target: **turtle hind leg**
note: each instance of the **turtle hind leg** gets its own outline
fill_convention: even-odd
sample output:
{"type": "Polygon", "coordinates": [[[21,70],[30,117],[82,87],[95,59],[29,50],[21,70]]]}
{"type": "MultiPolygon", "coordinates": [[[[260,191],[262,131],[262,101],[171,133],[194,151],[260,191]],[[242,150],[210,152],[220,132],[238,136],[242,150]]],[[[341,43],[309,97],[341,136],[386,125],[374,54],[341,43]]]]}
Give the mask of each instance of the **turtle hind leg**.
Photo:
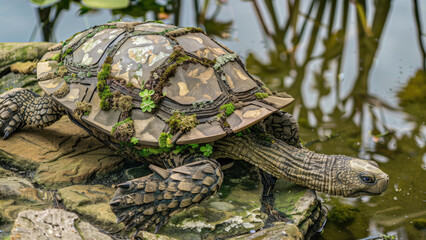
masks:
{"type": "Polygon", "coordinates": [[[117,223],[124,222],[127,231],[132,228],[137,228],[136,235],[140,230],[145,230],[154,225],[157,232],[168,220],[173,215],[189,207],[195,203],[199,203],[213,194],[219,189],[223,181],[223,174],[218,163],[214,160],[200,156],[192,159],[192,162],[172,169],[163,169],[152,164],[150,168],[154,173],[147,176],[129,181],[118,185],[118,188],[110,204],[112,210],[117,217],[117,223]]]}
{"type": "Polygon", "coordinates": [[[18,88],[6,92],[0,95],[0,134],[3,134],[3,138],[5,139],[18,129],[26,125],[38,127],[43,127],[48,126],[58,120],[61,116],[65,114],[63,108],[55,103],[52,98],[45,96],[41,97],[33,92],[26,89],[18,88]]]}

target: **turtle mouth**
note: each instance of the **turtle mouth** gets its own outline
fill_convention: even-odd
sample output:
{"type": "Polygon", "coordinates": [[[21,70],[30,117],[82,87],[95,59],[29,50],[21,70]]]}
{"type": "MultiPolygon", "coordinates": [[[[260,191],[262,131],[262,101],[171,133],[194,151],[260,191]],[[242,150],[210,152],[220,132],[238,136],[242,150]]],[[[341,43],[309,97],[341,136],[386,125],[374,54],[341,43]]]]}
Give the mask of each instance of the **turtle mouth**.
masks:
{"type": "Polygon", "coordinates": [[[377,196],[382,194],[382,192],[374,192],[362,191],[358,191],[356,192],[355,192],[349,195],[348,197],[352,197],[367,196],[377,196]]]}

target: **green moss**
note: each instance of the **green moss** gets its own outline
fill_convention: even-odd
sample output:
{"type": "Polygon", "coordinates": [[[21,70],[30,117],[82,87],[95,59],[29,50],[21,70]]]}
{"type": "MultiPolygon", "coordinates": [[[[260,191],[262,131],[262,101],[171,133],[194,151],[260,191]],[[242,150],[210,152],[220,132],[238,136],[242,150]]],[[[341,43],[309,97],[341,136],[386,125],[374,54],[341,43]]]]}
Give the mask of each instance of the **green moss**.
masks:
{"type": "Polygon", "coordinates": [[[76,105],[76,110],[75,108],[74,113],[80,116],[83,115],[89,115],[91,111],[92,107],[91,104],[84,101],[82,102],[76,102],[75,107],[76,105]]]}
{"type": "Polygon", "coordinates": [[[350,224],[355,220],[357,212],[359,212],[360,211],[356,208],[352,206],[340,204],[336,204],[330,213],[328,217],[330,221],[346,225],[350,224]]]}
{"type": "Polygon", "coordinates": [[[235,106],[231,103],[228,103],[220,107],[220,110],[224,110],[226,116],[230,116],[235,110],[235,106]]]}
{"type": "Polygon", "coordinates": [[[113,96],[110,90],[110,87],[107,85],[106,80],[108,77],[110,73],[111,69],[111,65],[108,63],[104,63],[102,66],[102,70],[98,73],[97,77],[98,81],[97,86],[98,94],[100,98],[101,99],[100,104],[101,109],[106,110],[110,109],[110,101],[113,96]]]}
{"type": "Polygon", "coordinates": [[[197,121],[196,114],[190,116],[186,116],[182,113],[175,111],[171,117],[166,121],[171,129],[173,133],[180,132],[185,132],[195,127],[200,123],[197,121]]]}
{"type": "Polygon", "coordinates": [[[67,50],[63,53],[62,58],[63,59],[69,54],[73,51],[73,48],[67,48],[69,49],[65,49],[67,50]]]}
{"type": "Polygon", "coordinates": [[[195,153],[199,148],[199,144],[188,144],[184,145],[176,145],[173,151],[174,154],[177,154],[182,153],[186,151],[189,151],[189,153],[195,153]]]}
{"type": "Polygon", "coordinates": [[[426,219],[414,219],[413,221],[412,219],[413,226],[418,229],[420,230],[422,229],[426,229],[426,219]]]}
{"type": "Polygon", "coordinates": [[[61,55],[62,54],[58,53],[54,55],[54,57],[53,55],[51,59],[55,61],[58,61],[59,63],[61,55]]]}
{"type": "Polygon", "coordinates": [[[136,154],[141,157],[147,157],[152,155],[156,155],[158,154],[170,152],[173,149],[169,147],[164,147],[162,148],[145,148],[137,150],[136,149],[136,154]]]}
{"type": "Polygon", "coordinates": [[[129,117],[130,118],[126,118],[126,119],[115,124],[112,128],[111,134],[112,133],[113,135],[118,126],[123,125],[121,124],[130,123],[130,121],[133,125],[133,120],[129,117]]]}
{"type": "Polygon", "coordinates": [[[260,92],[256,92],[255,95],[258,99],[263,99],[268,97],[270,95],[268,93],[260,92]]]}
{"type": "Polygon", "coordinates": [[[132,102],[133,99],[132,96],[127,95],[123,95],[119,92],[118,91],[114,92],[112,100],[112,106],[110,106],[114,109],[120,109],[128,114],[130,113],[134,106],[132,102]]]}
{"type": "Polygon", "coordinates": [[[170,133],[166,133],[162,132],[160,135],[159,140],[159,147],[162,148],[168,148],[173,147],[172,138],[173,137],[170,133]]]}

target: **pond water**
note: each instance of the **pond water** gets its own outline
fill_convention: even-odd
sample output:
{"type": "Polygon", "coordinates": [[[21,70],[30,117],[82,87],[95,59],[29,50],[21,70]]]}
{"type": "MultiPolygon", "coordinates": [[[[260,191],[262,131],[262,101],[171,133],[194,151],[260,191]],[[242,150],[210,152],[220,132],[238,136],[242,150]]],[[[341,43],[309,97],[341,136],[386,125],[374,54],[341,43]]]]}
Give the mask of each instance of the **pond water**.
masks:
{"type": "Polygon", "coordinates": [[[421,1],[389,0],[365,1],[236,1],[174,1],[146,1],[146,6],[136,5],[126,10],[103,10],[91,11],[83,15],[78,0],[69,4],[69,9],[63,9],[55,20],[59,4],[41,10],[27,0],[2,1],[0,12],[0,42],[45,41],[62,41],[74,33],[94,25],[117,19],[142,21],[146,19],[165,18],[163,22],[184,26],[203,26],[207,32],[238,53],[245,61],[250,72],[260,78],[272,89],[290,93],[296,100],[287,110],[297,118],[301,128],[301,138],[306,147],[319,152],[330,154],[344,154],[377,161],[382,169],[390,175],[390,183],[387,191],[380,196],[348,199],[320,194],[326,206],[336,217],[330,217],[325,229],[318,237],[322,239],[360,239],[384,234],[401,239],[425,239],[426,203],[426,63],[426,3],[421,1]],[[350,216],[346,219],[337,211],[343,207],[349,210],[350,216]]]}

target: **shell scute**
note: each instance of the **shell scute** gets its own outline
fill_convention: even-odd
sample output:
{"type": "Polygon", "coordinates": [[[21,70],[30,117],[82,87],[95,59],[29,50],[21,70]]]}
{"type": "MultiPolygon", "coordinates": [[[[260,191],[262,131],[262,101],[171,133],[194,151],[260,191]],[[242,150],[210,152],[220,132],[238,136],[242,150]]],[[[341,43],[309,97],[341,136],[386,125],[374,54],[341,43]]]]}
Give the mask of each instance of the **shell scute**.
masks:
{"type": "Polygon", "coordinates": [[[184,50],[197,56],[201,58],[207,58],[213,60],[220,56],[220,55],[229,54],[229,52],[216,43],[204,34],[200,33],[189,33],[184,35],[176,37],[176,41],[182,46],[184,50]]]}
{"type": "Polygon", "coordinates": [[[139,143],[143,145],[150,146],[158,146],[158,140],[161,134],[166,127],[166,123],[154,115],[149,113],[145,113],[139,110],[134,110],[132,113],[133,122],[134,122],[135,133],[135,137],[139,139],[139,143]]]}
{"type": "Polygon", "coordinates": [[[173,52],[173,48],[170,42],[166,37],[159,35],[142,35],[140,36],[134,36],[126,40],[114,56],[112,65],[111,76],[121,79],[123,79],[128,83],[130,82],[139,87],[149,79],[152,71],[163,63],[173,52]]]}
{"type": "Polygon", "coordinates": [[[87,40],[76,49],[73,52],[73,62],[85,66],[90,66],[98,63],[107,48],[118,36],[125,31],[122,29],[111,28],[113,29],[105,29],[97,33],[92,37],[87,40]]]}
{"type": "Polygon", "coordinates": [[[181,104],[190,105],[195,103],[213,101],[217,99],[222,93],[222,91],[218,83],[218,81],[213,68],[195,64],[189,64],[186,68],[178,67],[174,76],[169,79],[169,85],[163,88],[163,95],[181,104]]]}
{"type": "Polygon", "coordinates": [[[91,98],[91,99],[90,103],[92,107],[90,113],[87,115],[82,116],[82,120],[87,123],[100,129],[104,132],[108,134],[111,134],[112,128],[116,123],[120,121],[120,118],[121,110],[105,111],[100,108],[100,99],[97,93],[95,92],[91,98]]]}
{"type": "Polygon", "coordinates": [[[226,78],[226,82],[230,88],[233,92],[244,92],[248,91],[253,90],[258,87],[257,83],[253,80],[237,62],[229,62],[222,66],[222,68],[226,78]]]}

